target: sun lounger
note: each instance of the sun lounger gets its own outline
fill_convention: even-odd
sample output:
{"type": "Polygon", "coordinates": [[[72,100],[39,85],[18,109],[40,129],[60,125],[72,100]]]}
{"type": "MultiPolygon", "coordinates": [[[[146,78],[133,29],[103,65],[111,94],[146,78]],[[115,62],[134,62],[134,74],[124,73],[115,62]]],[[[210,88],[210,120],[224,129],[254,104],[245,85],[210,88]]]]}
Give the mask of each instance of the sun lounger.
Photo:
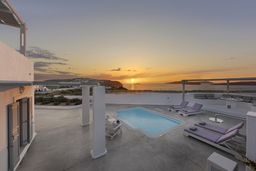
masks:
{"type": "Polygon", "coordinates": [[[233,139],[238,133],[238,129],[233,130],[225,134],[222,134],[217,132],[211,131],[211,130],[196,126],[195,126],[184,130],[184,135],[192,137],[206,143],[231,154],[237,156],[239,156],[239,154],[230,147],[227,143],[229,141],[233,139]]]}
{"type": "Polygon", "coordinates": [[[242,128],[244,126],[244,122],[242,122],[230,128],[224,128],[217,125],[212,124],[204,122],[200,122],[195,124],[196,126],[211,130],[222,134],[225,134],[236,129],[238,129],[238,130],[242,128]]]}
{"type": "Polygon", "coordinates": [[[172,105],[169,107],[169,111],[176,110],[174,111],[180,110],[186,107],[188,107],[186,106],[190,103],[186,101],[183,101],[179,104],[181,105],[172,105]]]}
{"type": "Polygon", "coordinates": [[[107,119],[106,122],[106,137],[110,139],[111,140],[115,138],[116,136],[121,134],[122,132],[121,126],[122,126],[121,122],[119,120],[107,119]]]}
{"type": "Polygon", "coordinates": [[[201,110],[203,106],[202,104],[196,103],[192,106],[193,107],[188,106],[185,108],[180,110],[179,113],[180,115],[185,116],[189,116],[199,114],[202,112],[201,110]]]}

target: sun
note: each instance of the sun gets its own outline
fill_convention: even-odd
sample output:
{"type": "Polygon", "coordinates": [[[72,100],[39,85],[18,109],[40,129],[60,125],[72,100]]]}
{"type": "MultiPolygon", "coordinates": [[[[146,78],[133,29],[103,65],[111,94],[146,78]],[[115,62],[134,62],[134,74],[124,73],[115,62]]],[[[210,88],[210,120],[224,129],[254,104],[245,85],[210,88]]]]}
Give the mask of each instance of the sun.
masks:
{"type": "Polygon", "coordinates": [[[131,84],[134,84],[135,83],[135,79],[133,78],[131,78],[131,84]]]}

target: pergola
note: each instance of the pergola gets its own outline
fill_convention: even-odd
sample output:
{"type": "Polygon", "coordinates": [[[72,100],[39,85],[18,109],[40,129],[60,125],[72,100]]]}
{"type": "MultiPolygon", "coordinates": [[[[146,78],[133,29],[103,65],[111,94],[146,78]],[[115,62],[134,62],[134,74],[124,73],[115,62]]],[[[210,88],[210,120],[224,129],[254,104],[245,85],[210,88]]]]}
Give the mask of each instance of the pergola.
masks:
{"type": "Polygon", "coordinates": [[[212,81],[222,81],[226,82],[226,92],[229,93],[230,91],[230,82],[233,81],[256,81],[256,77],[243,77],[241,78],[222,78],[206,79],[197,79],[183,80],[181,81],[182,85],[182,100],[185,101],[186,85],[186,84],[190,83],[194,83],[212,81]]]}
{"type": "Polygon", "coordinates": [[[0,24],[2,24],[18,28],[20,29],[20,53],[24,55],[25,57],[26,53],[26,25],[24,21],[22,19],[18,14],[14,8],[10,3],[9,0],[0,0],[0,24]]]}

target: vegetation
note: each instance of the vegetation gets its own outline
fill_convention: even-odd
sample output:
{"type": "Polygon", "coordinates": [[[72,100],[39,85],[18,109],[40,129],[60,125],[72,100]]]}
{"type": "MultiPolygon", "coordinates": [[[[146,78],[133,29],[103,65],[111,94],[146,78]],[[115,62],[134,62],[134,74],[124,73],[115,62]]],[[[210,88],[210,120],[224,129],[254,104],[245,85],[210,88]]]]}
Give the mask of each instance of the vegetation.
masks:
{"type": "Polygon", "coordinates": [[[72,89],[64,90],[56,91],[55,94],[64,95],[82,95],[82,89],[80,88],[75,88],[77,89],[72,89]]]}
{"type": "Polygon", "coordinates": [[[61,105],[78,105],[82,104],[82,100],[77,98],[73,99],[70,99],[66,98],[62,95],[56,96],[55,94],[55,96],[51,94],[47,94],[49,95],[36,95],[35,98],[35,104],[40,105],[56,105],[54,106],[61,105]]]}

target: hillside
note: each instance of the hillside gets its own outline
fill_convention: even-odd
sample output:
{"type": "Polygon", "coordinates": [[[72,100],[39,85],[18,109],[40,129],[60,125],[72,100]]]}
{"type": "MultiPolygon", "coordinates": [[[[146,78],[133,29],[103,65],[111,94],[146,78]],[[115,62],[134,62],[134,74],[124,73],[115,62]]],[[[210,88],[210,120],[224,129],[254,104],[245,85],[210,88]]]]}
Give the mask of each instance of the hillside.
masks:
{"type": "Polygon", "coordinates": [[[41,81],[35,81],[34,83],[35,85],[52,86],[57,86],[61,87],[70,86],[78,86],[82,84],[89,85],[99,85],[104,86],[108,89],[119,90],[127,90],[127,89],[123,87],[122,83],[118,81],[106,80],[100,80],[88,78],[74,78],[72,79],[57,79],[41,81]]]}

